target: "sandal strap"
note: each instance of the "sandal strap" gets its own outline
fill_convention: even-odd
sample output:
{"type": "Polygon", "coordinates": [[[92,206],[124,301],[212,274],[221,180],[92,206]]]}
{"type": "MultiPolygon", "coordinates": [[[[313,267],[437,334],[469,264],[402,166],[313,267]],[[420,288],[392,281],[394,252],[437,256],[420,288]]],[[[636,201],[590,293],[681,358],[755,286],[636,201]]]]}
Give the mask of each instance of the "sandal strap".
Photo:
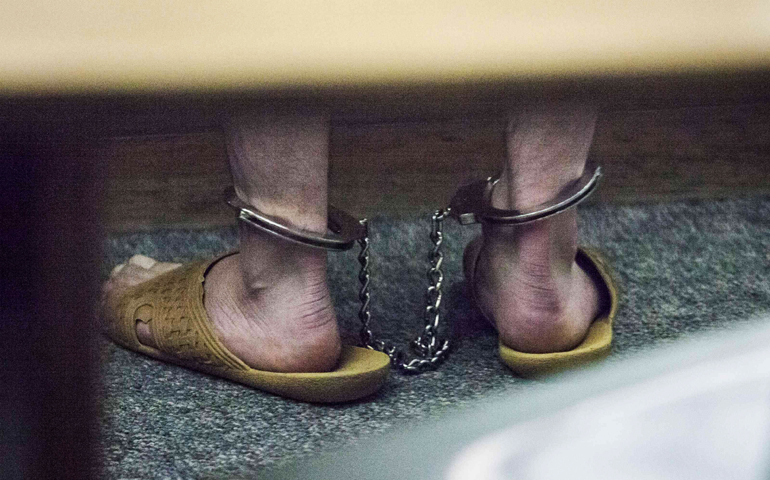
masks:
{"type": "Polygon", "coordinates": [[[214,259],[187,264],[133,287],[122,296],[114,312],[120,317],[111,322],[113,329],[110,336],[115,340],[134,350],[140,350],[152,348],[140,343],[136,335],[136,311],[144,305],[152,308],[152,319],[147,321],[157,349],[182,362],[220,368],[239,370],[250,370],[248,366],[234,355],[219,341],[207,316],[203,302],[204,290],[203,285],[205,274],[214,263],[231,253],[214,259]]]}

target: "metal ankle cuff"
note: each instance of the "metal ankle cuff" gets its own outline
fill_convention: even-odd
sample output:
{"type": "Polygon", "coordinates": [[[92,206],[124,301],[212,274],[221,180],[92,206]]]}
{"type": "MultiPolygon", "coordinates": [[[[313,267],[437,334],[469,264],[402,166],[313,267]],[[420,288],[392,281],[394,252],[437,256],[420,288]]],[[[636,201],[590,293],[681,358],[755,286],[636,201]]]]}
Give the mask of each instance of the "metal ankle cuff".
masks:
{"type": "Polygon", "coordinates": [[[327,233],[323,234],[302,230],[291,226],[283,219],[265,214],[261,212],[253,206],[244,202],[236,195],[234,187],[230,187],[225,190],[225,198],[228,205],[238,212],[238,219],[243,222],[255,228],[295,243],[328,250],[341,251],[350,249],[357,240],[364,238],[366,231],[361,222],[345,212],[330,205],[328,211],[327,233]]]}
{"type": "Polygon", "coordinates": [[[521,210],[516,209],[510,210],[499,209],[491,206],[491,197],[494,186],[499,180],[499,176],[489,178],[460,188],[450,202],[450,215],[458,220],[461,225],[480,223],[510,225],[523,224],[543,219],[555,215],[575,206],[588,197],[595,190],[602,175],[601,167],[590,161],[585,167],[583,175],[563,188],[554,199],[532,208],[521,210]]]}

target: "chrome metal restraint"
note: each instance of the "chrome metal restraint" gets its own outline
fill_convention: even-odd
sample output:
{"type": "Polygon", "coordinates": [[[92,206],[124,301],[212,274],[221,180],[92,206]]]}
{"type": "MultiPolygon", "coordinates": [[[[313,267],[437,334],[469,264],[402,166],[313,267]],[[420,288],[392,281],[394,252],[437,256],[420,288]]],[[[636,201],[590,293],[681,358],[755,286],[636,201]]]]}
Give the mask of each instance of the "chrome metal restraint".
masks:
{"type": "Polygon", "coordinates": [[[451,216],[463,225],[478,223],[503,224],[514,225],[532,222],[546,218],[564,211],[577,205],[584,200],[595,190],[602,175],[601,167],[590,161],[586,166],[583,175],[563,188],[554,199],[530,209],[522,210],[507,210],[495,208],[491,204],[492,192],[500,177],[490,177],[486,180],[473,183],[460,189],[450,201],[451,216]]]}
{"type": "Polygon", "coordinates": [[[312,247],[330,250],[343,251],[352,248],[357,240],[362,239],[366,234],[366,229],[359,221],[345,212],[330,205],[328,207],[328,228],[326,234],[321,234],[298,229],[290,225],[282,219],[262,213],[252,206],[244,202],[236,195],[234,187],[229,187],[225,192],[226,203],[238,212],[238,219],[258,229],[296,243],[312,247]]]}

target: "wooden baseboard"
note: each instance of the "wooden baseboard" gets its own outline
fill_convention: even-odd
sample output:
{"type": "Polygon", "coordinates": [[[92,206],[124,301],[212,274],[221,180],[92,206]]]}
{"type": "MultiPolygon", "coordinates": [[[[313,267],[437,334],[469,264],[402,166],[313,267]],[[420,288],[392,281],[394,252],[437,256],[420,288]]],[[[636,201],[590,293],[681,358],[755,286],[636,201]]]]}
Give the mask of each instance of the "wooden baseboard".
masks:
{"type": "MultiPolygon", "coordinates": [[[[730,197],[770,193],[770,104],[759,104],[606,112],[600,115],[591,155],[607,172],[594,202],[627,203],[666,201],[680,199],[730,197]]],[[[447,121],[379,123],[336,123],[332,130],[330,168],[330,201],[356,215],[367,216],[377,213],[396,215],[432,209],[444,205],[457,187],[472,180],[487,176],[498,170],[505,151],[502,119],[464,119],[447,121]]],[[[95,154],[108,164],[106,219],[109,230],[118,231],[162,227],[206,227],[234,223],[232,212],[222,204],[222,191],[231,183],[222,133],[213,132],[107,138],[95,154]]]]}

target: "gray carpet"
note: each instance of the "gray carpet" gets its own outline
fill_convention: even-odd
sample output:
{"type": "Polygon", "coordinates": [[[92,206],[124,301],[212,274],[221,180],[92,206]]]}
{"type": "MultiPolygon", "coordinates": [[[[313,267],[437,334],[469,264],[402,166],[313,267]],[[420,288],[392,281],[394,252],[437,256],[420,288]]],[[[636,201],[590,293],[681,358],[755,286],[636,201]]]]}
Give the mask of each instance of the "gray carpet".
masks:
{"type": "MultiPolygon", "coordinates": [[[[385,388],[373,398],[349,405],[319,406],[290,401],[176,367],[164,365],[103,342],[103,405],[101,446],[104,478],[202,478],[257,475],[264,466],[350,445],[362,438],[375,438],[403,426],[476,401],[499,396],[525,396],[536,382],[515,378],[497,361],[495,333],[480,320],[468,299],[460,269],[462,248],[478,231],[448,223],[446,273],[449,285],[445,306],[447,323],[451,324],[456,347],[448,363],[439,370],[416,377],[393,375],[385,388]]],[[[589,206],[580,210],[582,243],[599,247],[611,258],[623,293],[617,324],[613,355],[608,361],[615,362],[639,352],[704,330],[729,329],[746,323],[751,316],[770,311],[770,198],[626,207],[589,206]]],[[[429,225],[427,212],[423,217],[396,221],[383,218],[373,219],[373,314],[380,334],[404,344],[419,328],[423,298],[429,225]]],[[[234,229],[206,231],[164,231],[118,235],[108,239],[103,273],[136,252],[171,262],[208,256],[233,247],[236,240],[234,229]]],[[[341,326],[352,339],[357,331],[357,264],[354,252],[330,256],[330,278],[341,326]]]]}

